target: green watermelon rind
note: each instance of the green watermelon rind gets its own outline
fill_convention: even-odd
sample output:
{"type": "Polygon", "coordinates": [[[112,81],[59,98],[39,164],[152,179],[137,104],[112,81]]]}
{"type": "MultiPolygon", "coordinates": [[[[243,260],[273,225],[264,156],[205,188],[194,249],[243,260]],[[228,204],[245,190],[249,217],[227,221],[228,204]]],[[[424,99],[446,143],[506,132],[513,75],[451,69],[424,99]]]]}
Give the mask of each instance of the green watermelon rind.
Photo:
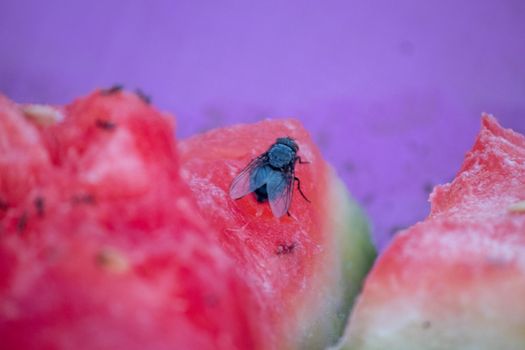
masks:
{"type": "Polygon", "coordinates": [[[336,343],[340,338],[343,332],[352,307],[362,287],[365,277],[372,266],[376,257],[376,250],[371,240],[370,227],[367,217],[356,201],[352,199],[344,184],[331,167],[327,167],[328,175],[329,194],[327,198],[329,204],[326,208],[327,221],[325,225],[333,230],[332,252],[339,261],[330,272],[329,280],[324,289],[319,285],[322,301],[316,311],[310,310],[302,310],[309,315],[298,316],[304,320],[298,342],[298,349],[320,349],[336,343]]]}

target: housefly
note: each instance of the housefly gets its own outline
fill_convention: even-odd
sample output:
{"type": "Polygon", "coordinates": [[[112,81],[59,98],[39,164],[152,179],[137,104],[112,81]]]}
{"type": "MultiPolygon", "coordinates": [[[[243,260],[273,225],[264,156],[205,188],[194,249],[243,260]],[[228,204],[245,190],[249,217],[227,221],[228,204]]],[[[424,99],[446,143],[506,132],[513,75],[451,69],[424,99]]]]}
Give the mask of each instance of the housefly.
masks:
{"type": "Polygon", "coordinates": [[[264,202],[269,201],[272,212],[276,217],[280,217],[287,213],[291,203],[292,195],[295,182],[300,193],[307,202],[310,202],[301,190],[300,181],[295,175],[295,166],[298,161],[301,164],[309,162],[303,162],[297,154],[299,148],[296,142],[290,137],[277,138],[275,143],[265,152],[250,162],[234,179],[230,187],[230,195],[232,199],[238,199],[245,196],[253,192],[258,202],[264,202]]]}

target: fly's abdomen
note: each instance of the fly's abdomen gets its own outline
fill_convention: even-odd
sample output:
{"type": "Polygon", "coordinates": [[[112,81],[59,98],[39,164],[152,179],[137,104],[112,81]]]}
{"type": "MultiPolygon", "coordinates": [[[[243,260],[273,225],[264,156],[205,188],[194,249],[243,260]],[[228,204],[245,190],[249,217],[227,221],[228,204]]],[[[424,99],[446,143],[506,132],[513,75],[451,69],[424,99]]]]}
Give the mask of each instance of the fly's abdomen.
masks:
{"type": "Polygon", "coordinates": [[[261,187],[256,189],[254,192],[255,198],[256,198],[257,202],[262,203],[266,202],[268,199],[267,185],[266,184],[261,187]]]}

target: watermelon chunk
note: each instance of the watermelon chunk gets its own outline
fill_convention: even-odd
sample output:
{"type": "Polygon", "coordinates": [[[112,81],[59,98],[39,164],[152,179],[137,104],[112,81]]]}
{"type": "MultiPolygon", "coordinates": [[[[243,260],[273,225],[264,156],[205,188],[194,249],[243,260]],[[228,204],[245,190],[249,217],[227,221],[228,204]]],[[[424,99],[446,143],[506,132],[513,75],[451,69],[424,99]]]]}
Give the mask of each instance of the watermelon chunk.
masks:
{"type": "Polygon", "coordinates": [[[270,327],[266,337],[271,340],[272,348],[306,348],[319,349],[336,342],[340,336],[353,300],[360,289],[361,282],[376,256],[370,240],[368,226],[360,209],[349,197],[344,186],[333,170],[324,160],[308,134],[297,120],[268,120],[259,123],[218,129],[181,141],[180,150],[182,173],[195,196],[200,210],[219,234],[218,240],[235,262],[240,273],[247,278],[248,284],[260,307],[260,321],[270,327]],[[252,194],[233,201],[229,194],[230,184],[235,177],[250,161],[264,152],[281,136],[294,138],[299,147],[298,155],[310,164],[296,164],[296,176],[300,179],[302,190],[311,202],[307,202],[295,188],[288,215],[278,218],[273,215],[268,203],[259,203],[252,194]]]}
{"type": "Polygon", "coordinates": [[[462,168],[451,183],[436,187],[431,195],[431,212],[426,220],[399,234],[379,259],[366,281],[364,290],[351,317],[345,341],[341,344],[343,349],[380,349],[401,350],[420,349],[475,350],[492,349],[519,350],[525,349],[525,218],[525,138],[515,132],[501,128],[493,117],[484,116],[481,131],[472,150],[467,154],[462,168]]]}
{"type": "Polygon", "coordinates": [[[44,106],[19,106],[0,96],[0,336],[2,349],[248,349],[265,347],[260,326],[253,317],[258,305],[234,266],[234,262],[217,243],[217,234],[200,215],[189,190],[179,177],[179,164],[173,132],[172,118],[162,115],[133,94],[116,91],[110,94],[98,91],[63,108],[44,106]]]}

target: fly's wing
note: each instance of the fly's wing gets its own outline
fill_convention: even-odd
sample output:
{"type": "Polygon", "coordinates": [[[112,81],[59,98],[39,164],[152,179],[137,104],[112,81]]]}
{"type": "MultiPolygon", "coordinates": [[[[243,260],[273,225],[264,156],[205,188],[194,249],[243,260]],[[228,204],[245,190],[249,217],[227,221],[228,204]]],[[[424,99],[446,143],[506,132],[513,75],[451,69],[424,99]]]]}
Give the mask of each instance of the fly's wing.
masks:
{"type": "Polygon", "coordinates": [[[250,162],[234,179],[230,187],[230,197],[233,199],[238,199],[250,193],[263,186],[266,182],[267,178],[272,171],[268,164],[266,155],[261,155],[250,162]]]}
{"type": "Polygon", "coordinates": [[[267,179],[266,183],[267,187],[268,197],[271,209],[275,217],[280,217],[287,213],[291,203],[293,188],[293,182],[294,176],[293,172],[288,173],[277,171],[273,171],[267,179]]]}

